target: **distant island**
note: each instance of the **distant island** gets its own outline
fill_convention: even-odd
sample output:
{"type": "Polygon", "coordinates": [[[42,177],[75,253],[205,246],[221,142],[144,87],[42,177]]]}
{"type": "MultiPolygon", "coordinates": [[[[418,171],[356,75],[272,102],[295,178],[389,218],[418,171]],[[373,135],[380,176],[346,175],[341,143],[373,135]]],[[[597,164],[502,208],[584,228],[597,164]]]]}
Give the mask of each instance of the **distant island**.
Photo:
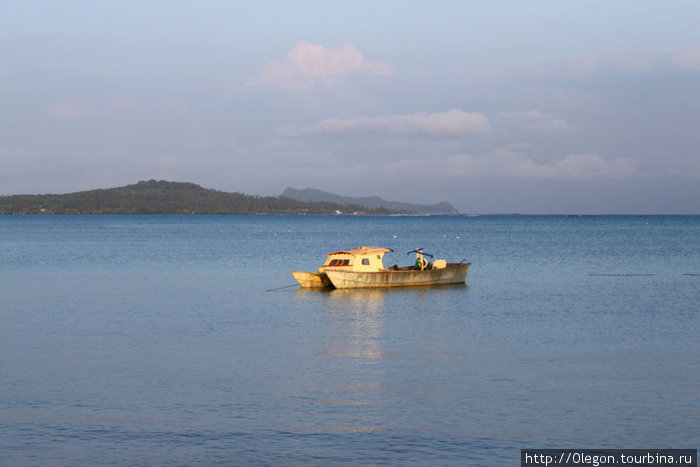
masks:
{"type": "Polygon", "coordinates": [[[454,206],[447,202],[429,205],[423,204],[415,204],[393,201],[387,201],[377,196],[365,197],[351,197],[343,196],[311,188],[303,189],[297,189],[289,187],[280,196],[306,202],[326,202],[344,205],[357,205],[367,209],[383,209],[406,212],[412,212],[418,214],[441,215],[453,215],[460,213],[454,206]]]}
{"type": "Polygon", "coordinates": [[[122,187],[92,190],[66,194],[20,195],[0,196],[0,214],[376,214],[413,214],[417,211],[400,208],[366,207],[356,203],[337,203],[325,201],[303,201],[284,196],[253,196],[240,193],[229,193],[205,188],[192,183],[149,180],[122,187]]]}

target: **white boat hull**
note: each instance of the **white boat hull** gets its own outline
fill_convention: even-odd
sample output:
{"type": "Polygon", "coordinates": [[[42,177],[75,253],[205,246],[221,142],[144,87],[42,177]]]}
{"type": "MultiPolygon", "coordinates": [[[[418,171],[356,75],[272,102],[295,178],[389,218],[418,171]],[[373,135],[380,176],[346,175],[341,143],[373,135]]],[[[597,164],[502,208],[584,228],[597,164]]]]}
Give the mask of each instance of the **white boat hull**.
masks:
{"type": "Polygon", "coordinates": [[[423,286],[465,283],[470,263],[451,263],[442,269],[429,269],[421,271],[415,269],[383,270],[375,272],[366,272],[335,270],[327,270],[319,276],[326,275],[333,287],[338,289],[359,288],[378,288],[423,286]]]}

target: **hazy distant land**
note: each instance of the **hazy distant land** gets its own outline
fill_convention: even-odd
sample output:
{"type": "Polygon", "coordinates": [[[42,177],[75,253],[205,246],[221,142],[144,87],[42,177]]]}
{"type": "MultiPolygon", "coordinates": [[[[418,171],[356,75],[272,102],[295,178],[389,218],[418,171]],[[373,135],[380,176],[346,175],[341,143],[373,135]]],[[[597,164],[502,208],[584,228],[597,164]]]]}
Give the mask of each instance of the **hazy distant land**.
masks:
{"type": "Polygon", "coordinates": [[[444,215],[450,215],[459,214],[456,208],[447,202],[429,205],[423,204],[415,204],[393,201],[387,201],[377,196],[363,197],[351,197],[343,196],[315,189],[309,188],[301,190],[289,187],[281,194],[284,197],[306,202],[327,202],[345,205],[358,205],[370,209],[384,208],[389,210],[400,211],[407,211],[419,214],[444,215]]]}
{"type": "Polygon", "coordinates": [[[253,196],[235,192],[230,193],[209,189],[190,183],[149,180],[122,187],[92,190],[66,194],[20,195],[0,196],[0,214],[408,214],[425,213],[421,210],[408,208],[413,205],[398,203],[389,207],[379,204],[368,206],[360,202],[363,198],[357,198],[358,202],[353,202],[354,198],[346,198],[338,197],[338,201],[323,200],[305,201],[293,198],[284,194],[280,196],[253,196]]]}

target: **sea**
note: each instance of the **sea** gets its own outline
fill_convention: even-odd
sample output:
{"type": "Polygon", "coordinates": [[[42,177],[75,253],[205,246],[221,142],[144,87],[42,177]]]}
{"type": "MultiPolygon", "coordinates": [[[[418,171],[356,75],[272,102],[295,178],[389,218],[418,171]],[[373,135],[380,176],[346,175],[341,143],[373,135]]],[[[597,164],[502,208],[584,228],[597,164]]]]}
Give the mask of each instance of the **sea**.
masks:
{"type": "Polygon", "coordinates": [[[699,448],[700,436],[700,216],[220,216],[0,215],[0,466],[19,466],[458,465],[520,465],[520,449],[561,448],[699,448]],[[436,258],[472,263],[466,285],[377,290],[300,290],[289,271],[317,269],[329,252],[362,245],[391,247],[384,266],[412,264],[414,257],[406,253],[419,247],[436,258]]]}

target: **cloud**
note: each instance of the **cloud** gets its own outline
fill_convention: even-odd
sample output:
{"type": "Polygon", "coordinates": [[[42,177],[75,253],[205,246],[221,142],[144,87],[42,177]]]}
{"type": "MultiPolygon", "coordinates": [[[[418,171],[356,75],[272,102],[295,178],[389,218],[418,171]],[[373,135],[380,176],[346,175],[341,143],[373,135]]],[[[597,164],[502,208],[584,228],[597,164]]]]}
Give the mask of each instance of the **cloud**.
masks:
{"type": "Polygon", "coordinates": [[[551,172],[551,176],[555,178],[623,178],[640,176],[641,174],[637,169],[635,160],[629,157],[619,158],[612,160],[607,160],[595,153],[587,153],[583,154],[569,155],[563,159],[556,162],[551,166],[545,166],[551,172]]]}
{"type": "Polygon", "coordinates": [[[47,112],[49,116],[62,120],[77,119],[88,117],[94,115],[96,112],[88,104],[81,100],[72,98],[66,99],[59,99],[52,101],[47,112]]]}
{"type": "Polygon", "coordinates": [[[328,48],[306,41],[300,41],[285,56],[283,60],[269,60],[258,75],[250,78],[246,84],[250,86],[256,85],[279,86],[294,90],[306,89],[318,82],[329,85],[342,80],[351,73],[359,72],[380,75],[391,75],[394,71],[392,65],[379,61],[371,62],[366,60],[362,54],[354,45],[346,44],[339,48],[328,48]]]}
{"type": "Polygon", "coordinates": [[[677,70],[700,71],[700,46],[696,46],[680,50],[670,55],[670,64],[677,70]]]}
{"type": "Polygon", "coordinates": [[[549,133],[556,132],[562,132],[569,131],[570,127],[566,120],[561,118],[556,118],[549,114],[536,110],[531,110],[522,112],[499,112],[498,117],[502,120],[516,126],[517,128],[539,132],[549,133]]]}
{"type": "Polygon", "coordinates": [[[439,178],[451,177],[499,180],[530,179],[534,180],[553,179],[611,179],[638,178],[644,176],[637,169],[635,160],[631,158],[606,159],[595,153],[573,154],[548,164],[541,164],[530,158],[518,153],[509,147],[504,147],[483,155],[473,155],[461,154],[443,158],[418,158],[395,160],[383,167],[384,172],[409,177],[415,174],[428,175],[439,178]]]}
{"type": "Polygon", "coordinates": [[[576,58],[564,61],[547,63],[541,66],[536,72],[547,75],[560,75],[582,79],[590,79],[603,74],[618,73],[640,75],[668,70],[700,72],[700,45],[665,53],[644,53],[622,52],[601,54],[576,58]]]}
{"type": "Polygon", "coordinates": [[[661,56],[648,54],[632,53],[608,53],[597,55],[573,58],[568,60],[546,63],[536,68],[536,73],[546,76],[562,76],[577,79],[592,79],[602,74],[619,73],[644,74],[661,67],[664,60],[661,56]]]}
{"type": "Polygon", "coordinates": [[[438,137],[460,137],[468,133],[477,134],[487,132],[490,128],[488,120],[482,113],[467,113],[457,109],[452,109],[446,112],[436,113],[421,112],[413,114],[395,115],[371,117],[361,116],[348,119],[333,118],[324,120],[313,126],[290,132],[291,136],[308,136],[316,134],[323,134],[344,133],[356,131],[385,131],[393,133],[423,133],[438,137]]]}
{"type": "Polygon", "coordinates": [[[637,177],[641,175],[637,169],[635,160],[628,157],[608,160],[595,153],[574,154],[549,164],[538,164],[532,159],[516,153],[506,148],[501,148],[493,152],[482,156],[461,155],[453,156],[450,161],[451,172],[463,175],[492,177],[497,178],[529,178],[562,179],[611,178],[620,178],[637,177]]]}

